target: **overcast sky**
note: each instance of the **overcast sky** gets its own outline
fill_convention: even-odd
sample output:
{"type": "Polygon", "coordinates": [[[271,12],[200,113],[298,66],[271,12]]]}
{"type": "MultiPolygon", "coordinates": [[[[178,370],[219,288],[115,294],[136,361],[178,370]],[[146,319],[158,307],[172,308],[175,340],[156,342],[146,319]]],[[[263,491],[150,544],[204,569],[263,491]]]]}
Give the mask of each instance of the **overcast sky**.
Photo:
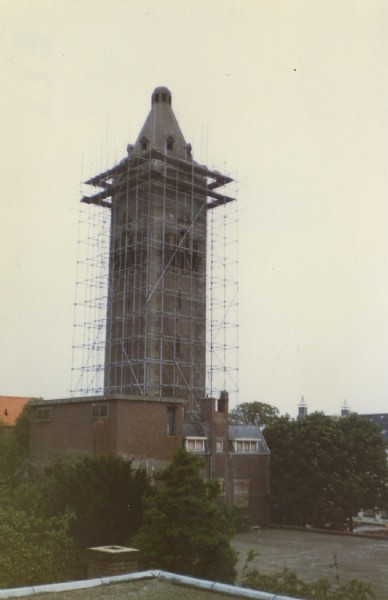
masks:
{"type": "Polygon", "coordinates": [[[125,155],[127,142],[134,142],[150,108],[150,95],[157,85],[167,85],[173,93],[173,107],[186,140],[192,143],[194,159],[226,170],[238,180],[240,212],[239,274],[240,318],[240,401],[265,401],[294,416],[302,395],[310,409],[338,414],[345,399],[356,412],[388,412],[388,205],[387,200],[388,2],[380,0],[110,0],[0,0],[1,135],[1,198],[0,394],[55,398],[69,395],[76,267],[78,210],[81,180],[112,164],[125,155]]]}

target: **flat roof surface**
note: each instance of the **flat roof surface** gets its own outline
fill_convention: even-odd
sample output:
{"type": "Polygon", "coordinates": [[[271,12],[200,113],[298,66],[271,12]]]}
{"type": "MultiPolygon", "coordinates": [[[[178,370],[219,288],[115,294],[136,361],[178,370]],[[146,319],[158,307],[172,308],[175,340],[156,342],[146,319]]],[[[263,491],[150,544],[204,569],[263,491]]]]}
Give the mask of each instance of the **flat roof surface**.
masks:
{"type": "Polygon", "coordinates": [[[353,579],[357,579],[365,583],[373,585],[377,600],[388,599],[388,578],[387,574],[388,556],[388,537],[364,537],[358,534],[352,535],[342,534],[332,531],[322,533],[317,531],[289,529],[275,529],[269,528],[237,534],[233,540],[233,547],[239,554],[237,581],[241,581],[242,570],[249,550],[254,549],[258,555],[251,564],[251,568],[256,568],[264,573],[269,573],[286,568],[297,573],[300,578],[309,581],[321,578],[327,578],[331,584],[335,583],[336,571],[333,566],[335,557],[341,584],[353,579]]]}

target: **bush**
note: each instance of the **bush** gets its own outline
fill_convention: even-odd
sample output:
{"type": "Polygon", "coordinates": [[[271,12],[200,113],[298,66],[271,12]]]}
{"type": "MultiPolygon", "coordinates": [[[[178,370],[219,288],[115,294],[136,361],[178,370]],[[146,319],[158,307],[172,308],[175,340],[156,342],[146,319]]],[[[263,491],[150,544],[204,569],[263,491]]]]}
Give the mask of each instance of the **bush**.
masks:
{"type": "MultiPolygon", "coordinates": [[[[337,583],[332,586],[327,579],[321,579],[308,583],[299,578],[297,574],[285,568],[281,571],[270,574],[266,574],[260,573],[258,569],[250,569],[249,564],[258,554],[250,549],[243,571],[243,586],[251,589],[255,589],[276,594],[284,594],[309,600],[372,600],[375,596],[370,584],[366,584],[357,580],[352,580],[343,584],[339,584],[339,579],[338,570],[336,575],[337,583]]],[[[335,556],[335,566],[338,568],[335,556]]]]}
{"type": "Polygon", "coordinates": [[[145,499],[151,494],[151,485],[144,471],[133,469],[130,461],[111,455],[101,455],[94,457],[83,457],[71,460],[60,460],[48,468],[43,478],[38,482],[41,500],[45,513],[55,516],[61,515],[68,509],[75,515],[70,525],[70,532],[80,548],[102,545],[115,545],[128,544],[142,522],[145,499]]]}
{"type": "Polygon", "coordinates": [[[74,543],[69,534],[69,526],[72,516],[68,513],[59,517],[47,519],[8,507],[0,509],[0,587],[4,588],[57,582],[76,579],[83,575],[83,566],[80,556],[74,543]]]}

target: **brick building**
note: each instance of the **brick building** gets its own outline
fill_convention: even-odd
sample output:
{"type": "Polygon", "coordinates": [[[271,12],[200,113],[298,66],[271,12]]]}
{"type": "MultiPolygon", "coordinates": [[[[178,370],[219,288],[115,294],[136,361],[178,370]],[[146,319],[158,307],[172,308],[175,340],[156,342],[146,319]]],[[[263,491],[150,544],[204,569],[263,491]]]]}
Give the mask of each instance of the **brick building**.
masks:
{"type": "Polygon", "coordinates": [[[217,479],[221,487],[221,497],[228,506],[238,506],[245,509],[252,525],[266,524],[268,520],[269,470],[269,451],[261,432],[252,425],[228,425],[228,397],[224,392],[219,400],[206,397],[200,401],[200,413],[197,419],[184,420],[184,401],[169,399],[146,399],[133,396],[118,395],[50,400],[36,400],[32,402],[30,461],[40,468],[59,457],[73,457],[83,455],[112,454],[132,460],[135,468],[144,468],[150,478],[158,470],[166,466],[177,449],[183,446],[189,451],[203,457],[205,465],[203,475],[209,479],[217,479]]]}

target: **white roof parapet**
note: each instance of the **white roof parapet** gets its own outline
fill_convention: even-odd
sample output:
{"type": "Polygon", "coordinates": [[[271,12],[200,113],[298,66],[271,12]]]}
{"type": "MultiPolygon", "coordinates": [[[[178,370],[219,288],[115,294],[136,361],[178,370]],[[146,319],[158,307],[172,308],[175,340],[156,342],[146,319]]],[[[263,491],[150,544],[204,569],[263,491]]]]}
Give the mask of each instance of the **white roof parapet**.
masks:
{"type": "Polygon", "coordinates": [[[50,593],[86,589],[118,583],[122,583],[140,580],[157,578],[181,585],[231,596],[235,598],[249,598],[259,600],[302,600],[304,599],[275,594],[216,582],[199,579],[158,570],[150,570],[136,573],[78,581],[10,589],[6,589],[0,590],[0,599],[13,598],[45,593],[50,593]]]}

